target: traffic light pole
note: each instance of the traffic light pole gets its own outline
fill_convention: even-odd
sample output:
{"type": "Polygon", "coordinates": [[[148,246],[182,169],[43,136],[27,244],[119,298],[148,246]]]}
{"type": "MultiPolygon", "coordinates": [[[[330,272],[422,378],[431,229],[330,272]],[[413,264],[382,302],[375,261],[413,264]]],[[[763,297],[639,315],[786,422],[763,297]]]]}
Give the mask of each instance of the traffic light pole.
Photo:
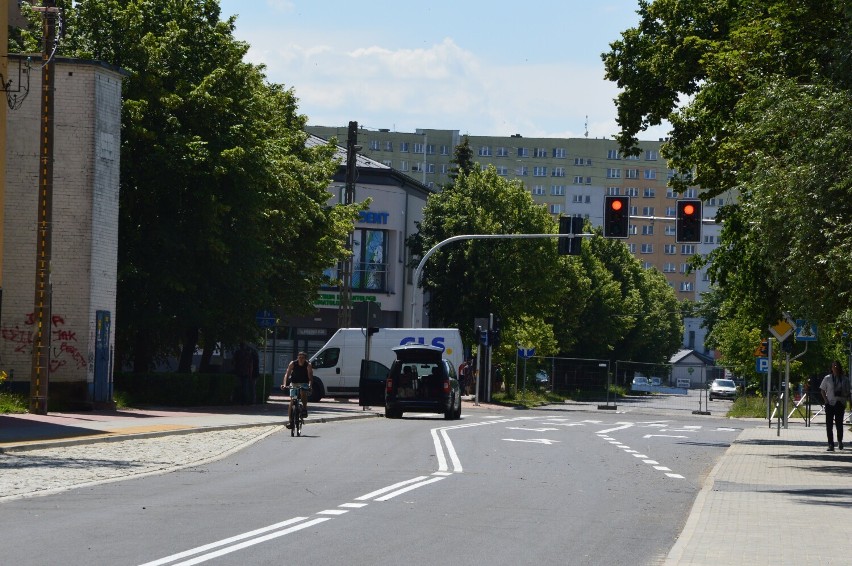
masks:
{"type": "Polygon", "coordinates": [[[418,327],[422,325],[422,316],[418,317],[416,307],[417,307],[418,289],[421,289],[420,283],[420,279],[424,265],[430,256],[440,248],[450,243],[463,240],[486,239],[528,239],[589,237],[595,235],[591,233],[571,234],[560,234],[485,234],[463,235],[454,236],[441,241],[424,254],[414,272],[414,292],[412,293],[411,310],[411,327],[418,327]]]}

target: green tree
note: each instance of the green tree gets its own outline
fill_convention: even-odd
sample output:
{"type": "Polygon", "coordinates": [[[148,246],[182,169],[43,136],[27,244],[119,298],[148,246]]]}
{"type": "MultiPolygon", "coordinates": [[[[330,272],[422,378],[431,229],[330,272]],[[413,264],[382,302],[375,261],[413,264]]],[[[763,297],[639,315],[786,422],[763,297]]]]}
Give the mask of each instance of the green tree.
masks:
{"type": "Polygon", "coordinates": [[[719,217],[723,222],[721,246],[709,256],[709,272],[722,298],[715,301],[711,340],[733,349],[724,356],[741,356],[736,362],[745,368],[747,347],[734,344],[777,320],[783,309],[819,322],[829,340],[852,328],[852,314],[847,276],[852,238],[842,227],[851,223],[849,170],[850,132],[849,92],[852,85],[852,7],[843,0],[816,2],[776,0],[748,0],[735,2],[657,0],[639,2],[640,25],[624,32],[604,55],[607,77],[623,88],[617,99],[621,130],[618,139],[625,152],[636,152],[636,133],[665,119],[672,124],[670,141],[663,146],[663,154],[681,175],[672,182],[677,189],[700,184],[703,196],[736,195],[738,202],[722,208],[719,217]]]}
{"type": "MultiPolygon", "coordinates": [[[[61,45],[61,54],[103,60],[128,72],[123,88],[117,332],[119,350],[141,372],[160,356],[182,353],[180,369],[187,370],[199,339],[208,353],[220,341],[225,345],[256,337],[255,311],[273,306],[294,314],[309,311],[323,277],[323,270],[344,255],[345,234],[352,228],[354,210],[327,206],[327,187],[336,168],[331,145],[306,148],[305,117],[299,114],[293,90],[266,82],[262,67],[243,62],[248,45],[233,38],[234,18],[222,22],[217,0],[85,0],[78,2],[62,1],[67,29],[61,45]]],[[[31,36],[23,33],[22,40],[37,45],[39,29],[31,36]]]]}
{"type": "MultiPolygon", "coordinates": [[[[491,313],[500,317],[505,335],[509,337],[511,329],[522,316],[543,320],[551,315],[559,295],[553,291],[566,283],[561,281],[555,238],[549,239],[513,239],[466,240],[447,245],[433,254],[424,266],[421,285],[428,298],[428,311],[431,323],[436,326],[450,326],[459,328],[466,343],[476,343],[472,324],[475,318],[486,317],[491,313]]],[[[474,168],[468,173],[461,172],[453,184],[440,193],[430,196],[417,232],[409,239],[415,264],[430,248],[449,237],[465,234],[521,234],[556,233],[556,226],[546,209],[536,204],[521,182],[511,182],[498,176],[494,168],[490,167],[484,171],[474,168]]]]}

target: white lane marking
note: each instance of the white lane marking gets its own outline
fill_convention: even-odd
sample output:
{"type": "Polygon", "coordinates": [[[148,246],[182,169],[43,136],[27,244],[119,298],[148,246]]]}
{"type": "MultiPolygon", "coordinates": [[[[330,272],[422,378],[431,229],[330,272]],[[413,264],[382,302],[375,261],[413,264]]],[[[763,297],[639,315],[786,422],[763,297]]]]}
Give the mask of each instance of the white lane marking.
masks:
{"type": "Polygon", "coordinates": [[[349,510],[339,509],[331,509],[329,510],[325,510],[317,512],[318,515],[336,515],[334,516],[342,515],[349,512],[347,511],[349,510]]]}
{"type": "Polygon", "coordinates": [[[647,459],[642,461],[645,462],[643,463],[654,465],[659,464],[659,462],[651,459],[647,459]]]}
{"type": "MultiPolygon", "coordinates": [[[[447,449],[448,454],[453,465],[453,471],[457,473],[462,473],[463,469],[461,463],[455,450],[454,446],[449,438],[447,433],[447,429],[441,429],[441,436],[447,449]]],[[[444,470],[438,470],[441,471],[446,471],[444,470]]]]}
{"type": "Polygon", "coordinates": [[[650,434],[648,435],[644,435],[643,438],[659,437],[678,438],[688,438],[688,436],[682,435],[674,435],[654,434],[650,434]]]}
{"type": "Polygon", "coordinates": [[[503,438],[504,441],[516,442],[535,443],[550,445],[560,442],[561,441],[557,441],[548,439],[515,439],[503,438]]]}
{"type": "Polygon", "coordinates": [[[430,475],[437,476],[450,476],[453,474],[449,472],[434,472],[430,475]]]}
{"type": "MultiPolygon", "coordinates": [[[[232,543],[254,537],[301,521],[305,521],[308,517],[296,517],[291,519],[248,532],[237,535],[218,541],[153,561],[140,565],[143,566],[159,566],[216,548],[228,545],[232,543]]],[[[312,525],[329,519],[321,519],[310,522],[312,525]]],[[[284,535],[292,532],[291,528],[284,531],[278,531],[284,535]]],[[[282,536],[281,534],[273,533],[276,536],[282,536]]],[[[302,524],[297,526],[302,529],[302,524]]],[[[309,526],[306,522],[305,526],[309,526]]]]}
{"type": "Polygon", "coordinates": [[[362,508],[368,505],[367,503],[345,503],[340,505],[339,506],[339,507],[348,508],[353,508],[355,509],[362,508]]]}
{"type": "Polygon", "coordinates": [[[447,431],[464,428],[526,420],[531,420],[537,417],[516,417],[505,419],[479,422],[467,423],[436,428],[430,431],[432,436],[438,462],[438,472],[444,472],[448,471],[448,465],[443,446],[447,446],[447,452],[453,464],[453,472],[458,473],[463,472],[463,468],[452,443],[448,436],[447,431]]]}
{"type": "Polygon", "coordinates": [[[677,479],[685,479],[683,475],[678,474],[674,473],[668,473],[664,474],[668,477],[669,477],[677,479]]]}
{"type": "Polygon", "coordinates": [[[173,566],[192,566],[236,551],[301,530],[329,520],[329,518],[318,518],[295,526],[284,530],[272,533],[225,548],[182,562],[176,564],[173,566]]]}
{"type": "Polygon", "coordinates": [[[536,432],[540,432],[555,431],[559,429],[554,428],[536,428],[514,427],[505,427],[509,430],[520,430],[536,432]]]}
{"type": "Polygon", "coordinates": [[[446,477],[434,477],[418,483],[411,485],[393,492],[387,494],[374,500],[378,501],[386,501],[397,496],[420,487],[443,480],[446,477]]]}
{"type": "Polygon", "coordinates": [[[634,454],[638,453],[638,451],[630,449],[626,449],[625,451],[626,453],[630,453],[634,454]]]}
{"type": "Polygon", "coordinates": [[[671,469],[665,466],[657,465],[655,466],[653,466],[656,470],[661,471],[671,471],[671,469]]]}
{"type": "Polygon", "coordinates": [[[647,455],[635,453],[633,456],[638,458],[647,459],[648,457],[647,455]]]}
{"type": "Polygon", "coordinates": [[[424,480],[427,476],[419,476],[412,479],[399,482],[390,486],[385,487],[362,496],[355,498],[356,501],[361,501],[371,499],[377,496],[382,494],[396,489],[400,487],[424,480]]]}

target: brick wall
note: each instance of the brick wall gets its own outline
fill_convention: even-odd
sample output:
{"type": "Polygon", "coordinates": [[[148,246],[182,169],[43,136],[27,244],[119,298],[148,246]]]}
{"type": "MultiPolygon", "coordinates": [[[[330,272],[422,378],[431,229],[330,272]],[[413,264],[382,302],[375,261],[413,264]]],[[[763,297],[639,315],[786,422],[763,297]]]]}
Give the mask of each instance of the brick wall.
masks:
{"type": "MultiPolygon", "coordinates": [[[[90,401],[95,369],[96,310],[111,312],[110,349],[114,341],[117,258],[121,92],[120,72],[96,62],[61,59],[56,63],[54,175],[51,279],[53,285],[50,384],[76,384],[68,390],[85,391],[90,401]]],[[[33,69],[30,94],[20,109],[8,113],[6,191],[4,232],[2,330],[0,336],[0,365],[13,371],[15,381],[28,381],[31,375],[32,321],[35,291],[36,238],[41,74],[33,69]]]]}

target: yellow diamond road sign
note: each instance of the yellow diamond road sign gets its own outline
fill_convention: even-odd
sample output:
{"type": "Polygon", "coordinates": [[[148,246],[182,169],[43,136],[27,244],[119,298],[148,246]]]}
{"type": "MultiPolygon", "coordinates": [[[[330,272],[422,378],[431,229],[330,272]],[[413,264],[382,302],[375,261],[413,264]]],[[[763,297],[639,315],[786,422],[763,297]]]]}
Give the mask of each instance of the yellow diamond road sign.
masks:
{"type": "Polygon", "coordinates": [[[786,338],[790,336],[795,327],[787,319],[782,319],[774,325],[769,327],[769,330],[773,335],[776,339],[783,342],[786,338]]]}

